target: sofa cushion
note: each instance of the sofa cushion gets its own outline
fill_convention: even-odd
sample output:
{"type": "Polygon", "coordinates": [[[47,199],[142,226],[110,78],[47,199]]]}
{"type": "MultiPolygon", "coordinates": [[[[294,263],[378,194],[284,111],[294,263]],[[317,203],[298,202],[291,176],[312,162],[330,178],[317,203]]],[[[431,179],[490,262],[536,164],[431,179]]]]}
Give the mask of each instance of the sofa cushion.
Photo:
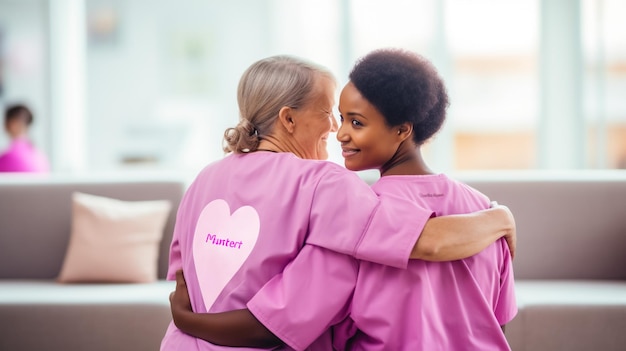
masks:
{"type": "Polygon", "coordinates": [[[121,350],[146,351],[158,350],[162,338],[171,319],[171,315],[168,296],[175,287],[175,282],[162,280],[146,284],[59,284],[53,280],[0,280],[0,323],[2,327],[0,334],[0,350],[83,350],[98,351],[121,350]]]}
{"type": "Polygon", "coordinates": [[[626,281],[576,280],[517,280],[515,284],[519,313],[506,328],[506,335],[513,351],[544,351],[561,350],[576,351],[599,350],[622,350],[626,342],[626,311],[626,281]]]}
{"type": "Polygon", "coordinates": [[[157,271],[159,244],[162,238],[163,229],[172,206],[168,201],[125,201],[75,192],[72,198],[72,229],[68,248],[58,281],[63,283],[80,282],[109,282],[142,283],[151,282],[157,280],[157,271]]]}

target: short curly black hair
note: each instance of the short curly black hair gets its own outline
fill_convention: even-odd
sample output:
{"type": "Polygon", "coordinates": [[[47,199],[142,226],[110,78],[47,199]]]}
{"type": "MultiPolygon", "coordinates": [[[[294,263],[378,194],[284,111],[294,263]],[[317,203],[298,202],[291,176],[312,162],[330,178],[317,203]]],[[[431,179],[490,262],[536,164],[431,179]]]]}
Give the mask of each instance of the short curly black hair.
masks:
{"type": "Polygon", "coordinates": [[[423,57],[409,50],[389,48],[375,50],[358,60],[349,74],[349,78],[362,95],[384,115],[388,126],[396,126],[406,122],[413,122],[413,139],[419,146],[434,135],[441,127],[446,117],[446,110],[449,104],[448,97],[445,85],[433,64],[423,57]]]}
{"type": "Polygon", "coordinates": [[[15,105],[8,106],[5,110],[5,124],[9,123],[9,121],[16,120],[20,120],[27,125],[31,125],[33,121],[33,115],[30,109],[26,105],[22,104],[13,104],[15,105]]]}

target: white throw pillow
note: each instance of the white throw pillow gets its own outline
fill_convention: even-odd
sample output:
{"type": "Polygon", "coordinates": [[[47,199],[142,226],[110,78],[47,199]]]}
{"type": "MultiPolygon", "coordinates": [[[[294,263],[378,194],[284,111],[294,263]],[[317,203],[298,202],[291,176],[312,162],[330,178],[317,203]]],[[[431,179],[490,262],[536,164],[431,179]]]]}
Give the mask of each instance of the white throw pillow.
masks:
{"type": "Polygon", "coordinates": [[[159,246],[167,219],[171,210],[171,204],[168,200],[145,201],[126,201],[75,192],[72,198],[72,223],[70,239],[62,268],[57,280],[62,283],[86,282],[115,283],[143,283],[154,282],[157,278],[159,246]]]}

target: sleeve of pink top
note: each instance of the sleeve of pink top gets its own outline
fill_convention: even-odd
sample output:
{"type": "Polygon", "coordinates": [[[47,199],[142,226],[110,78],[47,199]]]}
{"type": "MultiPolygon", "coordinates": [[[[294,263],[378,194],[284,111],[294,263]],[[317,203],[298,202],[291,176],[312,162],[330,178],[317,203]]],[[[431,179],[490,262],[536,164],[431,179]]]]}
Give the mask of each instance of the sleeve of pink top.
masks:
{"type": "Polygon", "coordinates": [[[499,239],[499,243],[501,247],[502,259],[503,257],[501,268],[501,282],[500,291],[495,308],[495,315],[500,325],[504,325],[510,322],[514,318],[518,311],[515,292],[513,267],[508,247],[503,239],[499,239]]]}
{"type": "Polygon", "coordinates": [[[178,238],[177,232],[178,231],[174,230],[172,241],[170,245],[169,256],[169,260],[168,271],[166,277],[167,280],[176,280],[176,271],[182,269],[182,260],[180,248],[180,244],[178,238]]]}
{"type": "Polygon", "coordinates": [[[167,280],[176,280],[176,272],[182,268],[182,257],[180,243],[180,238],[187,219],[183,217],[187,211],[184,210],[186,201],[187,193],[185,193],[181,201],[176,217],[169,253],[169,258],[168,271],[166,277],[167,280]]]}
{"type": "Polygon", "coordinates": [[[407,200],[386,196],[379,198],[368,185],[354,173],[341,169],[326,175],[318,184],[311,208],[308,243],[364,260],[406,269],[411,251],[422,231],[426,222],[432,215],[432,211],[426,210],[407,200]]]}
{"type": "Polygon", "coordinates": [[[271,280],[248,302],[247,307],[259,320],[263,324],[278,337],[295,350],[304,350],[330,327],[347,317],[350,299],[355,285],[358,267],[357,261],[351,257],[318,247],[310,245],[305,245],[296,258],[285,269],[282,274],[277,275],[271,280]]]}

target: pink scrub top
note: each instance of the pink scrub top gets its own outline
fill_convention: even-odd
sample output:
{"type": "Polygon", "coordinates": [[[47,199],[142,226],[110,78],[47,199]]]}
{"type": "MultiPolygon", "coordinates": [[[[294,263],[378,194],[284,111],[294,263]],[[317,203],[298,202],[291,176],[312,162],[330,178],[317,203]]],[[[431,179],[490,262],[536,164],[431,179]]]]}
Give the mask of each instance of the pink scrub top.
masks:
{"type": "Polygon", "coordinates": [[[6,151],[0,155],[0,172],[21,172],[44,173],[49,172],[50,168],[46,157],[41,153],[25,138],[16,138],[11,143],[6,151]]]}
{"type": "MultiPolygon", "coordinates": [[[[509,323],[517,313],[513,271],[509,249],[504,239],[500,239],[478,254],[467,259],[448,262],[430,262],[413,259],[406,270],[361,262],[350,313],[352,318],[339,328],[349,333],[343,336],[338,331],[335,343],[337,347],[344,347],[344,338],[355,332],[354,337],[347,342],[348,350],[482,350],[510,350],[500,326],[509,323]]],[[[489,198],[472,188],[442,174],[425,176],[390,176],[381,178],[373,187],[375,192],[402,196],[435,211],[437,216],[475,212],[489,207],[489,198]]]]}
{"type": "MultiPolygon", "coordinates": [[[[227,156],[203,169],[184,195],[179,207],[170,252],[168,279],[175,280],[175,271],[183,268],[194,312],[219,312],[245,308],[248,301],[274,276],[280,274],[305,246],[321,248],[342,260],[350,261],[352,272],[335,271],[338,276],[356,273],[357,262],[352,256],[398,267],[406,267],[410,253],[432,211],[423,210],[407,202],[404,210],[398,215],[406,217],[403,221],[397,220],[394,208],[389,208],[357,175],[334,163],[323,161],[303,160],[290,153],[255,152],[248,154],[227,156]]],[[[161,344],[161,350],[216,350],[226,349],[186,335],[171,323],[161,344]]],[[[311,349],[328,351],[332,348],[330,335],[325,328],[315,332],[315,340],[310,341],[311,349]]],[[[327,271],[323,265],[313,271],[327,271]]],[[[292,350],[288,345],[277,349],[292,350]]]]}
{"type": "MultiPolygon", "coordinates": [[[[450,262],[428,262],[420,260],[411,260],[406,270],[363,261],[357,265],[349,259],[315,246],[307,246],[293,263],[286,268],[283,274],[270,281],[248,304],[248,308],[271,331],[295,349],[303,350],[314,340],[322,327],[332,327],[335,348],[351,350],[509,350],[508,344],[499,325],[507,324],[517,313],[510,253],[504,239],[500,239],[480,253],[468,259],[450,262]],[[318,268],[325,267],[326,274],[318,268]]],[[[396,202],[398,211],[402,211],[406,200],[435,211],[437,216],[472,212],[490,207],[488,198],[464,184],[454,181],[443,175],[428,176],[385,176],[372,187],[379,196],[396,202]]]]}

